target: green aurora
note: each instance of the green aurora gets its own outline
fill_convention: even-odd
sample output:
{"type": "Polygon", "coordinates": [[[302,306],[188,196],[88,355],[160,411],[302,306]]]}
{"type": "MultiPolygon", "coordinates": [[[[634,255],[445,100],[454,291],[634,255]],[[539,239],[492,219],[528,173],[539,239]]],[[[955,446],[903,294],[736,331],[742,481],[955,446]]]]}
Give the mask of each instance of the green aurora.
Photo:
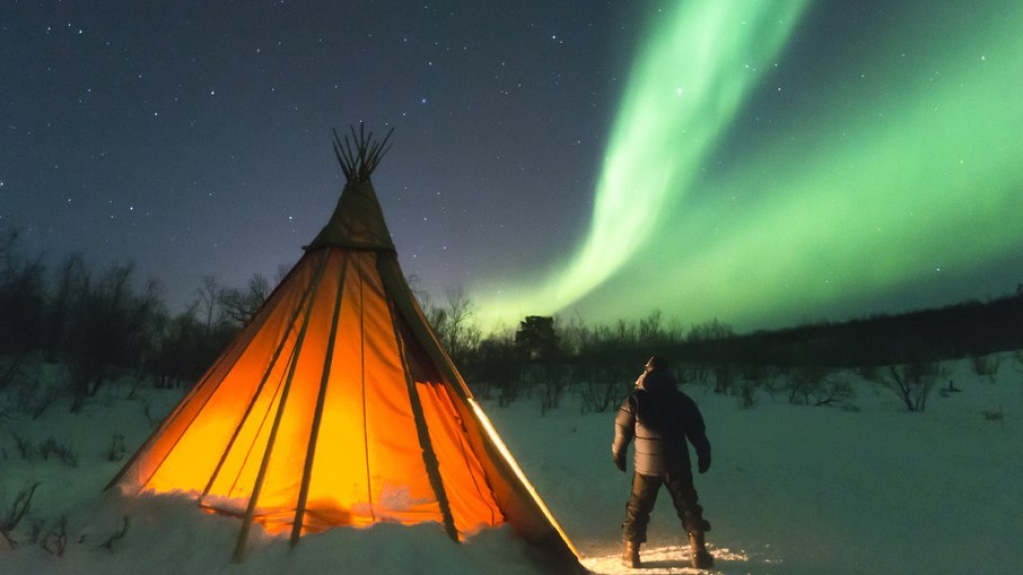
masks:
{"type": "Polygon", "coordinates": [[[813,8],[808,2],[681,1],[675,14],[661,15],[634,64],[615,122],[595,195],[591,226],[571,260],[554,264],[545,279],[516,287],[503,278],[501,298],[483,297],[484,320],[515,321],[527,314],[575,314],[594,322],[643,317],[656,311],[689,324],[716,318],[745,329],[892,310],[876,309],[881,296],[907,292],[900,305],[913,309],[947,302],[928,301],[928,293],[940,284],[964,284],[983,267],[1023,251],[1023,227],[1016,222],[1023,209],[1023,39],[1023,7],[1016,3],[986,2],[961,6],[926,3],[899,10],[895,23],[853,40],[826,79],[801,75],[784,56],[813,8]],[[772,128],[757,131],[749,126],[747,106],[780,98],[772,128]]]}

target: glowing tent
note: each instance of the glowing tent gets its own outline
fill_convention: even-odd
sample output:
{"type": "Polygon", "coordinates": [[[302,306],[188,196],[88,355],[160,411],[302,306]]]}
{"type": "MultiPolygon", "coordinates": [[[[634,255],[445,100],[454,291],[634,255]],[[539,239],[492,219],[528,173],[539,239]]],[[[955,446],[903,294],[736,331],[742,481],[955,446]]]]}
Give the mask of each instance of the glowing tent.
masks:
{"type": "Polygon", "coordinates": [[[574,549],[500,439],[426,321],[403,276],[370,179],[391,134],[380,142],[352,129],[352,140],[335,137],[334,148],[347,180],[333,216],[251,322],[111,482],[126,492],[184,492],[193,495],[203,508],[244,518],[234,557],[241,560],[252,521],[271,532],[290,532],[292,545],[303,535],[337,526],[367,526],[380,522],[439,522],[456,541],[484,527],[510,524],[518,535],[546,550],[561,570],[582,571],[574,549]]]}

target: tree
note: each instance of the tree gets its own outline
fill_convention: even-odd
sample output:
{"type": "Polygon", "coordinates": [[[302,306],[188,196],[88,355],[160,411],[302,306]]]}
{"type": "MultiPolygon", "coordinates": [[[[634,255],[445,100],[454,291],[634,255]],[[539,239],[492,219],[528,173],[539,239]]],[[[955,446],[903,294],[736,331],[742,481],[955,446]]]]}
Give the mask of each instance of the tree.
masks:
{"type": "Polygon", "coordinates": [[[46,315],[44,329],[45,333],[44,352],[48,361],[55,362],[59,359],[67,339],[73,298],[78,290],[78,285],[88,273],[83,256],[79,253],[72,253],[65,258],[57,270],[56,283],[46,315]]]}
{"type": "Polygon", "coordinates": [[[487,397],[492,389],[496,389],[499,395],[498,399],[501,406],[507,405],[516,399],[523,390],[520,378],[516,346],[508,336],[492,335],[481,342],[473,356],[473,360],[469,365],[476,380],[487,387],[480,390],[487,397]]]}
{"type": "Polygon", "coordinates": [[[661,310],[656,310],[648,316],[640,320],[637,331],[637,343],[642,347],[649,349],[664,349],[677,343],[681,340],[681,329],[676,326],[665,326],[663,322],[663,316],[661,310]]]}
{"type": "Polygon", "coordinates": [[[148,368],[156,378],[157,387],[166,388],[177,387],[187,384],[192,385],[211,366],[222,351],[236,335],[236,328],[225,322],[221,322],[210,332],[198,319],[194,309],[189,309],[179,315],[167,321],[158,338],[158,343],[149,363],[148,368]]]}
{"type": "Polygon", "coordinates": [[[221,299],[221,289],[215,277],[211,275],[206,275],[201,278],[201,285],[196,291],[198,299],[194,307],[194,312],[198,317],[200,322],[205,328],[207,334],[213,331],[217,307],[221,299]]]}
{"type": "Polygon", "coordinates": [[[926,408],[927,400],[937,380],[947,375],[948,371],[941,362],[914,361],[906,364],[889,366],[886,374],[880,378],[881,385],[896,394],[902,401],[907,411],[914,412],[923,412],[926,408]]]}
{"type": "Polygon", "coordinates": [[[235,323],[240,326],[246,325],[265,303],[270,294],[269,282],[263,275],[256,273],[251,277],[245,290],[234,288],[224,288],[219,290],[216,301],[220,306],[224,318],[235,323]]]}
{"type": "Polygon", "coordinates": [[[68,298],[66,338],[62,347],[63,357],[70,373],[71,411],[76,412],[82,408],[86,398],[94,396],[114,366],[137,367],[144,359],[152,342],[148,340],[150,319],[159,309],[158,285],[153,281],[148,282],[144,290],[137,294],[132,284],[133,264],[114,264],[96,281],[83,265],[75,265],[82,260],[79,256],[72,256],[70,262],[65,266],[68,298]]]}
{"type": "Polygon", "coordinates": [[[735,336],[734,328],[716,319],[692,326],[686,336],[686,341],[690,342],[722,340],[735,336]]]}
{"type": "Polygon", "coordinates": [[[520,324],[519,330],[515,333],[515,346],[522,358],[531,361],[542,361],[554,359],[558,356],[559,348],[559,340],[555,330],[554,317],[540,316],[527,316],[520,324]]]}
{"type": "Polygon", "coordinates": [[[12,231],[0,239],[0,327],[0,373],[0,390],[14,380],[27,357],[41,347],[43,339],[43,320],[46,295],[44,278],[45,267],[40,258],[30,261],[23,260],[17,252],[18,232],[12,231]]]}
{"type": "Polygon", "coordinates": [[[729,392],[738,371],[734,364],[735,360],[731,351],[734,347],[728,347],[729,339],[734,338],[734,330],[728,325],[715,319],[695,325],[689,330],[686,336],[687,346],[698,356],[711,365],[715,376],[715,391],[721,393],[729,392]]]}
{"type": "Polygon", "coordinates": [[[447,307],[443,308],[430,305],[427,297],[425,304],[427,317],[431,326],[437,334],[442,344],[456,365],[462,365],[468,361],[469,355],[479,346],[482,336],[482,331],[473,321],[475,308],[463,289],[459,287],[447,292],[447,307]]]}

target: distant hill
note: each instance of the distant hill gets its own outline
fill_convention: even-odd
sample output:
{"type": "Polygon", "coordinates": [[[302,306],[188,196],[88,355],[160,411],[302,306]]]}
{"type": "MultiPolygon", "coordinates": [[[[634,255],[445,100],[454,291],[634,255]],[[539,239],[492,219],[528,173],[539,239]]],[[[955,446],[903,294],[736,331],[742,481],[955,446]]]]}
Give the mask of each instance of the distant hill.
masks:
{"type": "Polygon", "coordinates": [[[970,301],[935,309],[917,311],[899,315],[880,315],[839,323],[820,323],[770,331],[760,331],[713,341],[686,342],[677,350],[679,357],[698,360],[715,358],[742,364],[798,365],[816,364],[837,367],[884,365],[923,361],[933,361],[985,355],[997,352],[1023,349],[1023,291],[1015,295],[984,302],[970,301]]]}

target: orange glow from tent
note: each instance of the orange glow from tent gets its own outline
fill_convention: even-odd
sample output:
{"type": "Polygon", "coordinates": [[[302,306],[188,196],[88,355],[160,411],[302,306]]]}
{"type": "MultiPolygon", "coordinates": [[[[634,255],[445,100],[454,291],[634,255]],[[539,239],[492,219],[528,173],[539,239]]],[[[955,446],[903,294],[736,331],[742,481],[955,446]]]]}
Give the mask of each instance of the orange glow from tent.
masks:
{"type": "MultiPolygon", "coordinates": [[[[339,252],[332,257],[303,259],[290,276],[303,280],[275,293],[269,309],[246,329],[255,332],[240,338],[245,345],[232,364],[216,367],[165,424],[165,428],[138,464],[137,488],[153,492],[183,492],[196,494],[204,507],[231,514],[244,514],[265,457],[269,459],[253,518],[272,534],[290,529],[294,521],[309,442],[315,441],[301,532],[318,532],[333,526],[366,526],[380,521],[407,524],[445,521],[427,471],[416,425],[399,340],[408,334],[396,333],[391,310],[376,270],[375,252],[339,252]],[[348,327],[329,349],[332,309],[340,304],[339,325],[348,327]],[[319,429],[311,429],[321,384],[325,385],[319,429]],[[275,441],[269,441],[276,414],[280,419],[275,441]],[[324,365],[330,365],[331,372],[324,377],[324,365]],[[316,281],[315,291],[304,287],[316,281]]],[[[429,433],[454,523],[460,537],[505,520],[471,444],[463,437],[465,424],[447,385],[439,382],[414,382],[415,397],[429,433]]]]}

